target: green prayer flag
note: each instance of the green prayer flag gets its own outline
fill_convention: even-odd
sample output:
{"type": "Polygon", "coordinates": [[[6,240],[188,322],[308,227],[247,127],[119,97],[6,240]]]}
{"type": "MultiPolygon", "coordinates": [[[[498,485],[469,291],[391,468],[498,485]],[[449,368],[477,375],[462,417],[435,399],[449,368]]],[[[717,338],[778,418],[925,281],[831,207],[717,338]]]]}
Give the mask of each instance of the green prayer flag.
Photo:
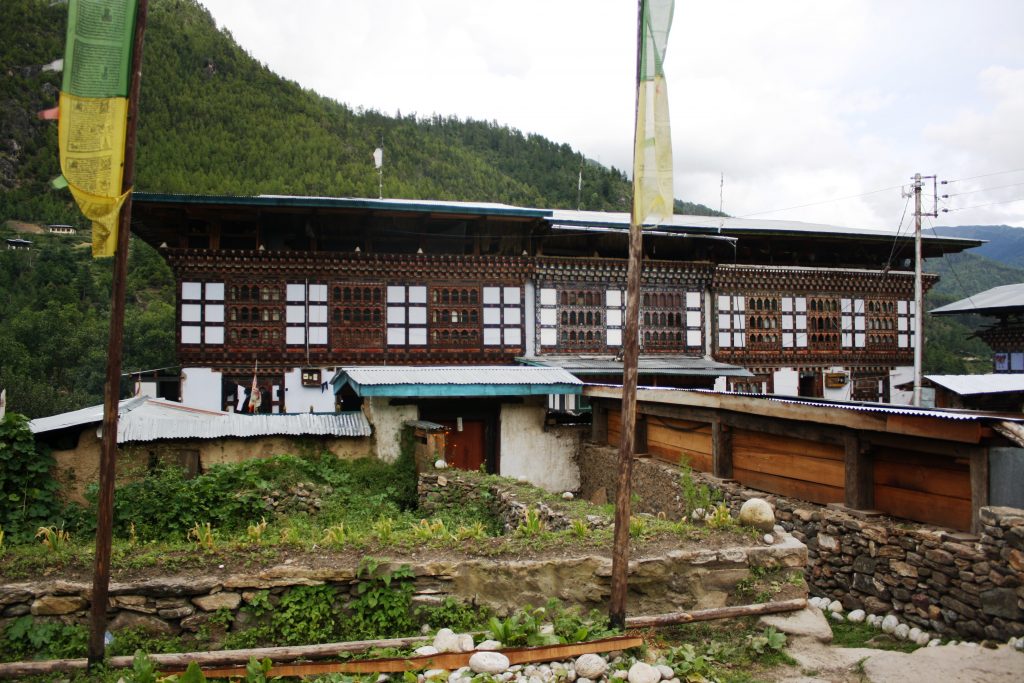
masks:
{"type": "Polygon", "coordinates": [[[68,187],[68,182],[66,178],[61,174],[51,180],[50,183],[51,187],[56,190],[63,189],[68,187]]]}
{"type": "Polygon", "coordinates": [[[81,97],[96,98],[127,97],[137,0],[70,0],[63,73],[62,91],[81,97]]]}

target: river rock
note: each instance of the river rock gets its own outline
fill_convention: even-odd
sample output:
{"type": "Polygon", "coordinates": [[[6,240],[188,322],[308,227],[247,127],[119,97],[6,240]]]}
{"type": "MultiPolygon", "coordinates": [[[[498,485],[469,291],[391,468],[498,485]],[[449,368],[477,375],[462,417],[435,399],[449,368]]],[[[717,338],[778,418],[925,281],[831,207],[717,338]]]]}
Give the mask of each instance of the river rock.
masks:
{"type": "Polygon", "coordinates": [[[415,649],[414,653],[419,656],[431,656],[435,655],[439,653],[438,649],[432,645],[426,645],[415,649]]]}
{"type": "Polygon", "coordinates": [[[477,673],[499,674],[505,672],[509,667],[510,663],[508,657],[499,652],[487,651],[478,651],[471,656],[469,660],[469,665],[472,670],[477,673]]]}
{"type": "Polygon", "coordinates": [[[443,628],[438,631],[434,639],[433,645],[439,653],[453,652],[454,653],[461,652],[461,638],[460,634],[455,634],[451,629],[443,628]]]}
{"type": "Polygon", "coordinates": [[[909,636],[910,627],[905,624],[901,624],[897,625],[892,632],[892,635],[899,640],[907,640],[909,636]]]}
{"type": "Polygon", "coordinates": [[[661,674],[655,667],[643,662],[636,662],[630,668],[628,672],[628,679],[629,683],[658,683],[661,679],[661,674]]]}
{"type": "Polygon", "coordinates": [[[590,653],[581,655],[575,662],[575,670],[578,677],[592,679],[598,679],[604,675],[608,667],[607,661],[599,655],[590,653]]]}
{"type": "Polygon", "coordinates": [[[882,631],[891,635],[899,624],[898,618],[893,615],[886,615],[882,621],[881,628],[882,631]]]}
{"type": "Polygon", "coordinates": [[[828,604],[828,611],[835,613],[841,613],[843,609],[841,602],[837,600],[834,600],[828,604]]]}
{"type": "Polygon", "coordinates": [[[489,651],[500,650],[502,647],[502,643],[499,641],[491,639],[483,641],[476,645],[476,650],[481,651],[489,651]]]}
{"type": "Polygon", "coordinates": [[[659,672],[663,680],[671,680],[675,675],[673,669],[668,666],[664,664],[660,664],[655,667],[659,672]]]}
{"type": "Polygon", "coordinates": [[[852,623],[860,623],[864,621],[866,617],[865,611],[861,609],[857,609],[850,612],[847,617],[848,621],[852,623]]]}
{"type": "Polygon", "coordinates": [[[772,532],[775,525],[775,517],[771,505],[761,498],[751,498],[742,504],[739,514],[739,520],[740,524],[757,528],[767,532],[772,532]]]}

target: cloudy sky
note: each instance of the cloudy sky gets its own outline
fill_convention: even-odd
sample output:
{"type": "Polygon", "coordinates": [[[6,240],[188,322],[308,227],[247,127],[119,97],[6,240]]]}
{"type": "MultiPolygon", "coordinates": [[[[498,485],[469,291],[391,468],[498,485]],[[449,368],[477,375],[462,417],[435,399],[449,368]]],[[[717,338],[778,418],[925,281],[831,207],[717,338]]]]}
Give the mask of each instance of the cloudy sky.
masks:
{"type": "MultiPolygon", "coordinates": [[[[717,208],[724,173],[724,211],[735,216],[824,222],[856,227],[897,228],[907,204],[900,191],[917,171],[950,182],[939,188],[940,208],[950,209],[925,225],[1024,224],[1024,2],[1009,0],[802,1],[678,0],[666,61],[672,125],[676,196],[717,208]]],[[[494,121],[568,144],[600,162],[629,172],[633,131],[636,30],[635,0],[200,0],[245,49],[280,75],[350,106],[425,117],[434,113],[494,121]]]]}

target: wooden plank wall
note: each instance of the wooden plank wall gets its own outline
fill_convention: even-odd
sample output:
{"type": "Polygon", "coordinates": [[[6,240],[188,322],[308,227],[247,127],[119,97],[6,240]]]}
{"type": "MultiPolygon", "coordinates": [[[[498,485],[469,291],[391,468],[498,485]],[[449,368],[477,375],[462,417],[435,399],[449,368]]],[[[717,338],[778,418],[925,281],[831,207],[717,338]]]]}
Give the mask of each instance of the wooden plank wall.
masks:
{"type": "MultiPolygon", "coordinates": [[[[880,446],[872,449],[873,475],[873,508],[896,517],[963,530],[971,529],[971,491],[969,462],[965,459],[880,446]]],[[[733,478],[751,488],[821,504],[844,503],[845,477],[844,448],[839,445],[735,428],[731,429],[733,478]]],[[[712,473],[712,444],[710,423],[647,415],[648,452],[654,457],[676,465],[684,457],[694,470],[712,473]]],[[[620,411],[609,409],[607,444],[618,447],[621,428],[620,411]]]]}
{"type": "MultiPolygon", "coordinates": [[[[648,453],[658,459],[673,464],[679,464],[684,460],[692,469],[703,472],[712,472],[712,447],[710,423],[689,421],[675,418],[646,415],[648,453]]],[[[621,431],[621,412],[608,410],[608,444],[618,447],[621,431]]]]}
{"type": "Polygon", "coordinates": [[[888,514],[933,524],[966,530],[971,528],[971,490],[969,464],[966,459],[959,459],[890,448],[877,448],[874,453],[874,508],[888,514]]]}
{"type": "Polygon", "coordinates": [[[844,502],[844,450],[841,446],[744,430],[735,429],[732,435],[733,457],[733,477],[742,484],[761,490],[822,504],[844,502]]]}

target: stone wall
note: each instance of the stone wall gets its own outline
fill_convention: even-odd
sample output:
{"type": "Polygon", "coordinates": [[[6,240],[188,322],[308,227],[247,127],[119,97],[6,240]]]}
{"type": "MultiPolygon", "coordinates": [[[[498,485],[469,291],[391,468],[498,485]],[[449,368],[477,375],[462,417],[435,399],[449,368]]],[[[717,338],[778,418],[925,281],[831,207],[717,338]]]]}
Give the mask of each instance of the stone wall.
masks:
{"type": "MultiPolygon", "coordinates": [[[[1024,635],[1024,509],[991,507],[981,509],[982,535],[976,536],[832,506],[824,506],[765,493],[695,472],[693,478],[721,492],[733,513],[750,497],[764,497],[774,506],[778,523],[808,546],[809,563],[805,574],[812,594],[839,599],[847,609],[864,609],[870,613],[897,615],[900,619],[949,637],[1003,639],[1024,635]]],[[[656,460],[638,459],[633,466],[633,492],[640,496],[634,510],[655,513],[663,511],[672,519],[686,513],[679,485],[679,468],[656,460]]],[[[604,487],[609,498],[614,497],[617,451],[607,446],[587,444],[580,460],[583,497],[593,495],[604,487]]]]}

